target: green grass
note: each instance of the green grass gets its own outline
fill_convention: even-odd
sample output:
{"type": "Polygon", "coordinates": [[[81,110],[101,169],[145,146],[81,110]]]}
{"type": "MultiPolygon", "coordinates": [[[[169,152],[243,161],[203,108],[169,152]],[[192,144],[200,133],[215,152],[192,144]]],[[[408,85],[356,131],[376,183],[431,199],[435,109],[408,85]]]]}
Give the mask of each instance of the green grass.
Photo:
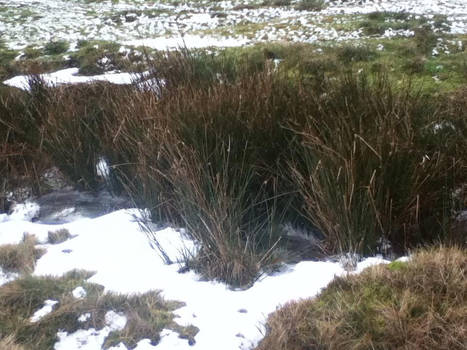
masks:
{"type": "Polygon", "coordinates": [[[327,5],[326,1],[322,0],[301,0],[297,3],[296,8],[301,11],[316,11],[318,12],[324,9],[327,5]]]}
{"type": "Polygon", "coordinates": [[[58,55],[66,52],[69,48],[69,44],[67,41],[63,40],[59,40],[55,41],[50,41],[44,45],[44,53],[47,55],[58,55]]]}
{"type": "Polygon", "coordinates": [[[15,50],[12,50],[6,47],[4,43],[0,41],[0,80],[9,76],[17,72],[17,69],[15,69],[14,59],[19,55],[19,52],[15,50]]]}

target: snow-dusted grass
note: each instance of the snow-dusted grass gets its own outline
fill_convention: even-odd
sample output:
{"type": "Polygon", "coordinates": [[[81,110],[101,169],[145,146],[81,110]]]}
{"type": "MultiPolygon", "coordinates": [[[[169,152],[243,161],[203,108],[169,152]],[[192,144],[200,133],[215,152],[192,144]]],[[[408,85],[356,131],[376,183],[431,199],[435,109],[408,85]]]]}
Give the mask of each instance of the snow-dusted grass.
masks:
{"type": "Polygon", "coordinates": [[[0,288],[1,304],[3,312],[0,316],[0,329],[3,335],[11,334],[17,343],[22,344],[28,348],[40,350],[45,349],[96,349],[107,348],[121,343],[120,347],[134,348],[139,341],[144,338],[154,345],[160,341],[160,332],[164,329],[171,329],[192,343],[197,330],[194,326],[184,327],[174,323],[172,311],[184,304],[177,302],[167,302],[160,297],[159,292],[154,291],[127,296],[108,292],[104,293],[102,287],[85,281],[93,274],[74,270],[59,277],[49,277],[24,276],[0,288]]]}
{"type": "MultiPolygon", "coordinates": [[[[462,0],[425,0],[343,1],[307,1],[314,6],[304,6],[305,11],[299,11],[295,9],[297,2],[273,2],[265,6],[259,1],[225,1],[218,3],[206,1],[188,1],[181,5],[177,2],[154,3],[141,0],[99,1],[90,1],[42,0],[32,3],[22,0],[12,0],[7,5],[0,8],[1,29],[5,34],[5,41],[13,48],[22,48],[29,44],[43,45],[51,40],[65,39],[74,43],[84,38],[122,42],[143,39],[161,39],[160,44],[155,42],[158,47],[165,42],[172,46],[167,40],[177,42],[185,35],[189,46],[200,38],[204,46],[216,46],[222,37],[228,36],[239,46],[246,37],[236,32],[236,27],[241,27],[248,23],[268,23],[268,27],[253,33],[248,42],[262,41],[265,33],[269,33],[269,39],[300,41],[313,40],[328,40],[333,37],[336,31],[323,30],[323,24],[341,13],[353,15],[366,14],[376,11],[399,12],[407,12],[425,16],[446,15],[452,24],[451,31],[465,34],[467,14],[462,0]],[[274,23],[284,23],[292,30],[274,28],[274,23]],[[212,33],[202,38],[204,31],[212,33]],[[222,36],[216,35],[216,31],[223,32],[222,36]],[[201,36],[189,37],[197,34],[201,36]],[[321,3],[325,5],[315,6],[321,3]]],[[[357,31],[355,36],[361,36],[357,31]]]]}
{"type": "Polygon", "coordinates": [[[268,333],[257,349],[272,350],[303,350],[312,348],[331,349],[393,349],[402,347],[406,349],[464,349],[467,332],[465,325],[467,314],[467,253],[465,249],[441,247],[437,249],[422,250],[416,253],[406,262],[395,261],[385,266],[379,265],[366,270],[359,275],[342,277],[337,278],[320,294],[316,298],[290,302],[269,317],[268,322],[268,333]]]}

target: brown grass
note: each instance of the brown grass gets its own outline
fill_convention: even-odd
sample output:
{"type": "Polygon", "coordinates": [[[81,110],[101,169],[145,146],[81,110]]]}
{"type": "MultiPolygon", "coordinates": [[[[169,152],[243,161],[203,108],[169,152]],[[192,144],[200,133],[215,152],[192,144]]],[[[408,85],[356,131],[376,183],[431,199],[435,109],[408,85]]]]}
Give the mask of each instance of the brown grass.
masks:
{"type": "Polygon", "coordinates": [[[368,77],[348,76],[339,81],[330,82],[325,95],[309,94],[316,104],[311,108],[304,124],[293,128],[299,137],[295,147],[295,154],[287,174],[296,185],[304,204],[303,213],[323,233],[329,251],[374,251],[378,238],[387,237],[395,250],[401,252],[422,242],[433,242],[440,240],[461,243],[460,237],[454,237],[446,226],[452,212],[463,208],[461,203],[450,199],[452,191],[465,182],[466,167],[465,140],[466,125],[465,118],[460,111],[454,111],[447,99],[434,100],[413,91],[410,85],[396,91],[387,76],[377,76],[375,80],[368,77]],[[435,125],[454,125],[446,127],[435,130],[435,125]]]}
{"type": "Polygon", "coordinates": [[[63,242],[72,237],[69,231],[68,230],[63,228],[55,231],[49,231],[48,234],[48,242],[51,244],[58,244],[63,242]]]}
{"type": "Polygon", "coordinates": [[[10,335],[5,337],[0,339],[0,349],[5,350],[24,350],[25,348],[21,345],[16,344],[14,340],[16,338],[12,335],[10,335]]]}
{"type": "Polygon", "coordinates": [[[458,248],[441,248],[422,250],[413,255],[408,263],[395,262],[370,268],[360,274],[337,278],[316,298],[289,303],[268,317],[267,334],[256,350],[361,349],[447,349],[465,349],[467,344],[467,252],[458,248]]]}
{"type": "Polygon", "coordinates": [[[40,249],[35,249],[36,240],[34,236],[30,235],[25,235],[22,241],[18,244],[9,244],[0,246],[0,266],[7,271],[23,273],[29,273],[33,272],[37,260],[43,255],[44,251],[40,249]]]}

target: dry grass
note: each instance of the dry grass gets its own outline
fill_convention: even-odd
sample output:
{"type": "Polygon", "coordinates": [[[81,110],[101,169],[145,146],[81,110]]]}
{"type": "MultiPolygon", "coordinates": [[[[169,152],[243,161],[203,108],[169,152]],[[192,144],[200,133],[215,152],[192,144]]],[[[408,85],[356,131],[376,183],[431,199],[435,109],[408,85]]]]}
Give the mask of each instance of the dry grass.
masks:
{"type": "Polygon", "coordinates": [[[0,211],[7,211],[8,207],[8,203],[6,194],[19,186],[28,186],[37,191],[38,178],[41,172],[48,164],[48,160],[45,155],[40,153],[36,147],[30,145],[25,136],[30,129],[30,125],[22,122],[26,114],[24,102],[27,95],[23,92],[10,88],[0,87],[0,211]]]}
{"type": "Polygon", "coordinates": [[[309,111],[304,125],[292,126],[298,136],[293,160],[289,162],[290,170],[286,173],[296,185],[304,204],[303,213],[323,234],[329,251],[349,251],[368,252],[376,249],[378,239],[383,236],[389,240],[396,251],[401,252],[422,242],[434,242],[439,240],[462,243],[462,239],[451,234],[446,224],[450,219],[452,212],[463,208],[462,204],[451,199],[451,192],[465,182],[467,158],[465,152],[466,123],[464,115],[445,109],[450,104],[446,99],[437,101],[413,92],[410,86],[396,90],[386,76],[378,76],[374,81],[364,76],[346,76],[342,80],[332,82],[325,89],[326,95],[309,94],[316,101],[309,111]],[[435,125],[444,125],[438,129],[435,125]]]}
{"type": "Polygon", "coordinates": [[[287,304],[269,317],[267,335],[256,349],[261,350],[358,349],[460,349],[465,349],[467,344],[467,251],[457,248],[442,248],[423,250],[416,252],[408,263],[395,262],[386,266],[382,265],[370,268],[360,274],[337,278],[316,298],[291,303],[287,304]]]}
{"type": "Polygon", "coordinates": [[[30,235],[25,235],[22,241],[18,244],[9,244],[0,246],[0,267],[6,271],[22,273],[29,273],[33,272],[36,262],[44,252],[43,250],[35,248],[36,240],[34,236],[30,235]]]}
{"type": "Polygon", "coordinates": [[[48,234],[48,242],[51,244],[58,244],[63,242],[67,240],[72,237],[70,233],[67,229],[58,229],[60,230],[53,231],[49,231],[48,234]]]}
{"type": "Polygon", "coordinates": [[[14,336],[10,335],[0,339],[0,349],[5,350],[25,350],[25,348],[21,345],[16,344],[14,340],[14,336]]]}

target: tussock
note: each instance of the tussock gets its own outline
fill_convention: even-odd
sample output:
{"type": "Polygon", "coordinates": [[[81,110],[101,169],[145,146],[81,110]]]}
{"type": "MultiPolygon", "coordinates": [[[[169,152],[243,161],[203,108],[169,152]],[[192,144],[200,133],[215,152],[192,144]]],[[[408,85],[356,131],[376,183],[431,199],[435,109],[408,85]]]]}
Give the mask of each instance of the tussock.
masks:
{"type": "Polygon", "coordinates": [[[70,233],[67,229],[58,229],[60,230],[53,231],[49,231],[48,234],[48,242],[51,244],[56,244],[61,243],[72,237],[70,233]]]}
{"type": "Polygon", "coordinates": [[[22,273],[32,273],[34,269],[36,261],[43,255],[44,251],[40,249],[35,249],[36,240],[34,236],[30,235],[25,235],[22,241],[17,244],[0,245],[0,267],[6,271],[22,273]]]}
{"type": "Polygon", "coordinates": [[[343,349],[464,349],[466,345],[467,329],[465,322],[467,315],[467,255],[465,249],[440,247],[423,250],[416,252],[407,263],[396,262],[388,265],[382,265],[370,268],[358,275],[336,278],[317,298],[288,303],[269,317],[267,335],[257,348],[272,350],[343,349]]]}

